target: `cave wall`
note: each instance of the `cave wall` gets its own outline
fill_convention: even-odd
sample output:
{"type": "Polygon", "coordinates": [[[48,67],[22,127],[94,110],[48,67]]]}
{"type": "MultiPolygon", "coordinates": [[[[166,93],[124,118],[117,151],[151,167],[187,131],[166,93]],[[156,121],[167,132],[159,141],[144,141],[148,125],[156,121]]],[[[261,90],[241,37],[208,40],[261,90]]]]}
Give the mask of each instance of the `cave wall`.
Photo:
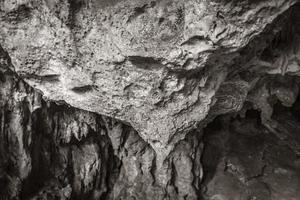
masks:
{"type": "Polygon", "coordinates": [[[280,200],[295,200],[299,197],[300,167],[300,138],[298,134],[300,130],[299,99],[291,106],[287,107],[278,100],[272,107],[273,111],[270,118],[276,126],[276,131],[265,125],[260,110],[254,110],[246,105],[238,115],[234,114],[221,115],[212,121],[205,129],[201,129],[190,132],[184,140],[177,144],[174,150],[165,162],[165,171],[156,168],[155,151],[137,133],[133,128],[119,121],[93,113],[77,109],[65,104],[58,104],[43,99],[41,94],[22,81],[7,66],[9,62],[7,55],[2,50],[1,63],[1,88],[0,93],[1,111],[0,142],[0,199],[51,199],[188,199],[227,200],[238,199],[247,200],[253,198],[265,200],[271,199],[280,200]],[[158,179],[166,175],[164,179],[168,181],[165,185],[161,185],[158,179]]]}
{"type": "Polygon", "coordinates": [[[200,199],[217,200],[254,199],[297,200],[298,179],[300,143],[297,135],[299,119],[295,115],[299,89],[300,49],[299,2],[295,0],[281,1],[156,1],[54,0],[2,0],[0,4],[0,159],[0,198],[5,199],[172,199],[200,199]],[[287,156],[286,160],[281,160],[273,151],[287,156]],[[273,183],[286,185],[281,190],[273,183]],[[248,114],[255,109],[255,119],[248,114]],[[289,121],[289,127],[282,124],[284,120],[289,121]],[[220,126],[222,130],[216,130],[210,126],[220,126]]]}
{"type": "Polygon", "coordinates": [[[1,132],[0,187],[0,199],[143,199],[163,199],[167,197],[172,199],[185,198],[196,199],[200,191],[200,183],[202,175],[202,167],[200,162],[202,150],[201,134],[193,134],[178,144],[164,165],[164,169],[157,169],[154,150],[137,133],[133,128],[117,120],[74,108],[64,104],[59,104],[44,100],[40,92],[36,91],[18,77],[7,67],[11,64],[7,54],[2,50],[1,59],[1,132]],[[166,185],[161,185],[159,179],[167,180],[166,185]]]}
{"type": "MultiPolygon", "coordinates": [[[[281,65],[280,58],[259,62],[262,51],[270,45],[270,41],[290,20],[286,18],[298,0],[263,1],[228,1],[224,0],[206,1],[191,0],[187,1],[161,0],[154,1],[136,0],[101,1],[95,0],[58,0],[52,1],[42,0],[2,0],[1,5],[1,31],[0,44],[10,56],[14,71],[30,85],[43,92],[43,96],[55,101],[64,101],[71,106],[118,119],[130,124],[146,142],[150,144],[156,152],[159,166],[177,144],[190,131],[207,118],[211,107],[217,102],[216,93],[226,81],[235,82],[243,93],[239,96],[244,98],[252,84],[242,79],[228,80],[228,76],[232,76],[245,67],[255,65],[265,69],[265,73],[285,74],[286,64],[281,65]]],[[[294,73],[294,66],[289,66],[286,71],[294,73]]],[[[288,60],[294,55],[291,51],[291,55],[287,55],[288,60]]],[[[295,35],[292,30],[286,32],[295,35]]]]}

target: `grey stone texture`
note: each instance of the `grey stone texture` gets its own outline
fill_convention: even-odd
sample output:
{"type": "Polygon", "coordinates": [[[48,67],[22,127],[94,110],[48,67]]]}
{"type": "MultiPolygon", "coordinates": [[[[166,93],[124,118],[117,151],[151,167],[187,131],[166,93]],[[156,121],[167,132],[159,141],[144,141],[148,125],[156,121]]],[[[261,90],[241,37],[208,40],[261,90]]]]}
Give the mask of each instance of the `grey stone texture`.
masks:
{"type": "Polygon", "coordinates": [[[272,146],[257,151],[263,154],[270,148],[277,148],[271,137],[285,145],[277,151],[285,152],[296,160],[291,166],[296,172],[299,168],[300,141],[294,133],[299,123],[293,113],[297,112],[300,68],[300,2],[296,0],[211,0],[55,0],[0,0],[0,197],[6,199],[130,199],[185,200],[204,199],[217,200],[254,199],[297,200],[298,193],[292,189],[298,187],[299,173],[286,169],[276,156],[268,161],[258,162],[256,157],[253,163],[246,159],[252,152],[251,142],[257,136],[246,137],[245,146],[239,146],[245,137],[231,132],[244,132],[235,124],[240,120],[241,126],[250,127],[247,134],[265,129],[261,143],[273,142],[272,146]],[[212,137],[218,144],[214,149],[223,153],[215,155],[218,162],[210,165],[205,156],[210,146],[204,140],[216,131],[204,127],[214,125],[219,118],[223,128],[217,137],[212,137]],[[290,183],[284,179],[282,183],[274,176],[261,173],[266,166],[274,167],[274,174],[287,174],[292,177],[290,183]],[[291,186],[287,193],[273,194],[273,181],[291,186]],[[248,113],[255,109],[259,114],[255,115],[260,124],[249,120],[248,113]],[[211,179],[207,179],[205,166],[216,168],[211,179]],[[244,185],[231,194],[239,180],[244,185]],[[276,113],[278,109],[290,117],[282,118],[282,114],[276,113]],[[290,121],[290,126],[282,125],[282,120],[290,121]],[[236,154],[230,151],[235,148],[243,151],[236,154]],[[242,196],[244,189],[250,194],[242,196]],[[243,153],[248,144],[249,152],[243,153]],[[226,176],[232,174],[234,181],[226,176]]]}

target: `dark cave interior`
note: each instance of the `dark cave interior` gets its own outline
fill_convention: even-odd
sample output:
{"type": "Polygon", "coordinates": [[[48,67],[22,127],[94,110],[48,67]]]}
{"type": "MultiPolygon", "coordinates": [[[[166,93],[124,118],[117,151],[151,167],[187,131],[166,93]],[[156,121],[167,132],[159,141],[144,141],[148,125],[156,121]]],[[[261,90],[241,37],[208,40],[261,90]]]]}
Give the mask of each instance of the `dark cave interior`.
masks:
{"type": "MultiPolygon", "coordinates": [[[[193,200],[197,198],[205,200],[299,200],[300,193],[300,98],[298,74],[289,73],[284,67],[280,73],[268,73],[270,69],[268,62],[273,62],[285,53],[290,51],[300,33],[299,2],[287,11],[260,36],[239,51],[239,56],[234,64],[228,67],[230,72],[224,81],[245,81],[251,85],[253,80],[258,79],[251,90],[246,91],[244,102],[232,94],[223,95],[234,101],[229,106],[229,113],[225,108],[226,114],[212,115],[211,121],[204,127],[192,131],[178,143],[166,161],[168,180],[165,188],[158,186],[156,181],[158,171],[155,152],[151,146],[127,123],[97,114],[72,107],[63,102],[54,102],[43,99],[41,93],[28,85],[6,65],[12,65],[9,56],[1,47],[0,52],[0,200],[41,200],[95,199],[131,200],[149,199],[177,200],[178,195],[180,200],[193,200]],[[242,65],[254,57],[254,65],[242,65]],[[235,103],[243,107],[239,110],[234,110],[235,103]],[[266,93],[266,99],[259,98],[266,93]]],[[[137,66],[146,63],[158,65],[158,61],[152,58],[132,56],[132,63],[137,66]]],[[[192,70],[187,73],[178,74],[197,80],[205,70],[201,69],[196,73],[192,70]]],[[[94,89],[90,85],[71,89],[81,95],[94,89]]],[[[72,4],[70,17],[73,19],[80,6],[72,4]]],[[[75,21],[69,21],[67,26],[74,27],[75,21]]],[[[160,18],[161,24],[164,18],[160,18]]]]}
{"type": "MultiPolygon", "coordinates": [[[[203,190],[203,199],[206,199],[205,194],[218,190],[217,193],[221,194],[230,199],[241,199],[245,200],[254,199],[271,199],[271,196],[281,199],[296,199],[300,196],[297,184],[299,182],[300,152],[300,137],[299,133],[300,129],[300,99],[298,95],[297,101],[290,107],[283,106],[278,100],[275,104],[272,118],[276,123],[276,132],[272,132],[261,123],[261,111],[250,109],[246,111],[245,117],[240,117],[240,115],[229,115],[219,116],[204,129],[204,139],[205,146],[202,161],[204,169],[203,190]],[[237,197],[237,193],[243,195],[237,197]]],[[[215,199],[222,199],[219,195],[215,199]]]]}

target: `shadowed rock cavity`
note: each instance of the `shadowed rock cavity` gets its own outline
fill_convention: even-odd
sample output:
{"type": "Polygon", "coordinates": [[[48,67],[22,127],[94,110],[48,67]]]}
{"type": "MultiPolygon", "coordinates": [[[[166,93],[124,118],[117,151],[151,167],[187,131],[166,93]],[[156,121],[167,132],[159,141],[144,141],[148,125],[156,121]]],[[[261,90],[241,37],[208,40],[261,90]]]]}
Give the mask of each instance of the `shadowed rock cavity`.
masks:
{"type": "Polygon", "coordinates": [[[24,0],[20,1],[2,0],[0,6],[0,198],[7,199],[169,199],[203,199],[216,200],[255,199],[296,200],[299,195],[299,163],[300,141],[297,133],[299,124],[298,105],[300,49],[299,3],[295,0],[263,1],[165,1],[148,1],[62,0],[51,1],[24,0]]]}

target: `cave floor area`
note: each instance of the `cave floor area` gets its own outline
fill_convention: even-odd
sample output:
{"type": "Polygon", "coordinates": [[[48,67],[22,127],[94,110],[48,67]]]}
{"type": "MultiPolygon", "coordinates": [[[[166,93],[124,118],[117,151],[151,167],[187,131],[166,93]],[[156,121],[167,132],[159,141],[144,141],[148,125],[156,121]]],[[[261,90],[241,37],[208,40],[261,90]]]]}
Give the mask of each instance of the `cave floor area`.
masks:
{"type": "Polygon", "coordinates": [[[245,118],[235,117],[219,117],[205,129],[206,133],[204,138],[206,147],[204,151],[203,160],[205,178],[203,184],[203,199],[216,200],[296,200],[300,199],[300,156],[299,152],[300,138],[300,133],[299,108],[296,103],[292,108],[287,108],[280,105],[275,106],[275,110],[272,117],[275,128],[271,130],[262,125],[260,119],[260,112],[253,110],[247,110],[245,118]]]}

